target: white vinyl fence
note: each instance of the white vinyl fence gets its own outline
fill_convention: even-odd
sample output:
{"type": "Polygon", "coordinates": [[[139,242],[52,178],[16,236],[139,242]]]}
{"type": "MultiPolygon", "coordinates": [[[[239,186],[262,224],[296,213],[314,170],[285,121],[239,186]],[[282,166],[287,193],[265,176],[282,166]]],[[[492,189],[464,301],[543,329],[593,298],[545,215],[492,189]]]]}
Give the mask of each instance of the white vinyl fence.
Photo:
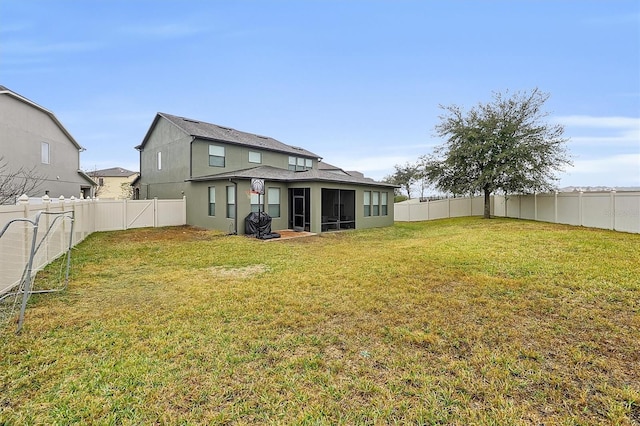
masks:
{"type": "MultiPolygon", "coordinates": [[[[33,220],[40,211],[51,213],[73,212],[73,233],[70,237],[71,243],[75,246],[93,232],[103,231],[124,230],[133,228],[175,226],[186,224],[186,199],[164,200],[86,200],[61,198],[52,200],[47,196],[36,202],[24,197],[18,205],[0,206],[0,229],[13,220],[22,218],[33,220]]],[[[9,228],[0,239],[0,295],[19,284],[21,278],[32,248],[33,227],[27,222],[21,222],[9,228]]],[[[41,269],[59,256],[64,250],[64,243],[60,247],[43,250],[46,255],[32,266],[34,272],[41,269]]],[[[47,223],[40,225],[45,230],[47,223]]],[[[45,221],[50,220],[45,215],[45,221]]],[[[67,238],[60,236],[61,240],[67,238]]]]}
{"type": "MultiPolygon", "coordinates": [[[[498,217],[509,217],[613,230],[632,233],[640,233],[640,192],[576,192],[524,195],[491,196],[491,215],[498,217]]],[[[465,197],[423,202],[415,200],[394,204],[395,221],[420,221],[455,217],[483,215],[484,197],[465,197]]]]}

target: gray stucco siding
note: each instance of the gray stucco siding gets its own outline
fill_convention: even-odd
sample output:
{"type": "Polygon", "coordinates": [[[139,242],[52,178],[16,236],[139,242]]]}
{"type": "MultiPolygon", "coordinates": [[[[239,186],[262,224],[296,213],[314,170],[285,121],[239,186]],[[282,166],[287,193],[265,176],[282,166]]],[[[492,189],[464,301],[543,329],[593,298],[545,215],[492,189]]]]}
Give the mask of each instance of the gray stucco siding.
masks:
{"type": "Polygon", "coordinates": [[[141,157],[142,184],[147,184],[170,183],[178,185],[182,188],[183,182],[190,177],[189,174],[190,170],[189,145],[193,137],[187,135],[175,126],[165,120],[159,120],[157,124],[152,130],[148,140],[141,152],[141,157]],[[158,153],[161,152],[161,169],[158,171],[158,153]]]}
{"type": "MultiPolygon", "coordinates": [[[[270,166],[287,170],[288,168],[289,154],[262,149],[243,146],[228,143],[220,141],[196,139],[191,146],[192,151],[193,177],[209,176],[230,171],[239,170],[262,166],[270,166]],[[225,151],[225,158],[224,167],[218,166],[210,166],[209,161],[209,145],[224,147],[225,151]],[[249,152],[257,152],[261,154],[261,163],[249,162],[249,152]]],[[[317,166],[317,160],[313,159],[314,167],[317,166]]]]}
{"type": "MultiPolygon", "coordinates": [[[[226,233],[235,226],[235,220],[227,217],[227,187],[235,187],[233,181],[227,180],[215,180],[204,182],[191,182],[186,192],[188,201],[187,208],[187,223],[194,226],[220,230],[226,233]],[[209,216],[209,187],[215,187],[215,216],[209,216]]],[[[245,219],[251,211],[250,180],[237,180],[236,209],[238,234],[244,234],[245,224],[245,219]]],[[[281,216],[272,218],[272,230],[287,229],[288,213],[287,185],[277,182],[265,182],[265,188],[280,188],[280,204],[281,216]]],[[[266,210],[269,201],[266,194],[264,200],[266,210]]]]}
{"type": "Polygon", "coordinates": [[[91,184],[78,174],[80,166],[79,147],[61,128],[59,124],[47,113],[39,108],[7,95],[1,95],[0,100],[0,125],[1,149],[0,153],[13,172],[21,167],[29,170],[33,169],[35,174],[43,177],[43,183],[29,196],[41,196],[48,190],[50,197],[71,196],[79,197],[81,193],[81,187],[86,187],[91,184]],[[49,148],[49,164],[42,163],[42,142],[47,143],[49,148]]]}

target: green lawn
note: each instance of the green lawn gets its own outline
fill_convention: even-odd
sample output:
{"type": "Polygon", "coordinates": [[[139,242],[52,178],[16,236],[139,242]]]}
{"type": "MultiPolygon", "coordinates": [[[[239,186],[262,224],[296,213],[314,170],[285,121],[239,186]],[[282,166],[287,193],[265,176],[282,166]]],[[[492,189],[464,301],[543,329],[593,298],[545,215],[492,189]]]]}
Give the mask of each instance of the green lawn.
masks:
{"type": "Polygon", "coordinates": [[[266,242],[185,227],[92,234],[73,251],[72,280],[66,292],[32,297],[22,333],[16,336],[11,328],[0,333],[0,424],[348,424],[640,424],[640,235],[507,219],[463,218],[419,223],[400,223],[388,228],[327,234],[301,239],[266,242]]]}

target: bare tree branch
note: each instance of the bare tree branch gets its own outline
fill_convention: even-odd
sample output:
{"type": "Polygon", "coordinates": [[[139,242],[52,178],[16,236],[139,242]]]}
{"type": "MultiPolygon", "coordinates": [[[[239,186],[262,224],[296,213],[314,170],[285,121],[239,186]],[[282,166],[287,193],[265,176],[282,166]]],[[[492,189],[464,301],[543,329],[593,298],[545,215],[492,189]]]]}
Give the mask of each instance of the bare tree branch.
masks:
{"type": "Polygon", "coordinates": [[[24,194],[32,194],[44,182],[45,177],[37,173],[35,167],[28,169],[22,166],[16,170],[12,170],[6,160],[0,156],[0,205],[7,204],[15,204],[18,197],[24,194]]]}

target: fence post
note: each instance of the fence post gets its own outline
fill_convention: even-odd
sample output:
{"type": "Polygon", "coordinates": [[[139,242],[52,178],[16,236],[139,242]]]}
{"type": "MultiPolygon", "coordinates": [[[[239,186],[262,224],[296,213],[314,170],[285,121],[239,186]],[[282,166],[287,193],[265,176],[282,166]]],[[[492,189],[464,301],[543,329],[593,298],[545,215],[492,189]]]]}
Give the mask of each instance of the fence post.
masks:
{"type": "Polygon", "coordinates": [[[612,190],[610,194],[610,198],[611,226],[611,230],[615,230],[616,221],[615,218],[616,213],[615,208],[615,204],[616,190],[612,190]]]}
{"type": "Polygon", "coordinates": [[[554,223],[558,223],[558,192],[559,191],[555,190],[554,197],[554,223]]]}
{"type": "Polygon", "coordinates": [[[579,226],[584,226],[583,223],[583,191],[579,191],[579,197],[578,195],[579,203],[579,226]]]}
{"type": "Polygon", "coordinates": [[[123,221],[123,229],[126,230],[128,229],[127,208],[127,200],[125,199],[123,199],[123,210],[122,208],[123,214],[122,213],[123,221]]]}
{"type": "Polygon", "coordinates": [[[187,208],[186,195],[183,195],[183,222],[186,226],[187,222],[187,208]]]}
{"type": "Polygon", "coordinates": [[[536,221],[538,220],[538,216],[537,199],[537,194],[534,190],[534,220],[536,221]]]}
{"type": "MultiPolygon", "coordinates": [[[[28,260],[28,256],[29,250],[27,245],[29,240],[29,235],[27,226],[24,226],[23,236],[24,244],[22,248],[22,259],[24,264],[26,264],[28,260]]],[[[24,211],[23,215],[24,219],[29,217],[29,207],[30,199],[25,193],[18,198],[18,203],[24,207],[24,211]]]]}
{"type": "Polygon", "coordinates": [[[153,226],[155,229],[158,225],[158,201],[157,197],[154,197],[153,202],[153,226]]]}
{"type": "MultiPolygon", "coordinates": [[[[74,221],[75,223],[76,211],[76,200],[75,196],[71,196],[69,200],[69,201],[71,205],[71,209],[73,213],[74,221]]],[[[72,246],[75,246],[77,243],[77,239],[74,232],[72,232],[72,246]]]]}

